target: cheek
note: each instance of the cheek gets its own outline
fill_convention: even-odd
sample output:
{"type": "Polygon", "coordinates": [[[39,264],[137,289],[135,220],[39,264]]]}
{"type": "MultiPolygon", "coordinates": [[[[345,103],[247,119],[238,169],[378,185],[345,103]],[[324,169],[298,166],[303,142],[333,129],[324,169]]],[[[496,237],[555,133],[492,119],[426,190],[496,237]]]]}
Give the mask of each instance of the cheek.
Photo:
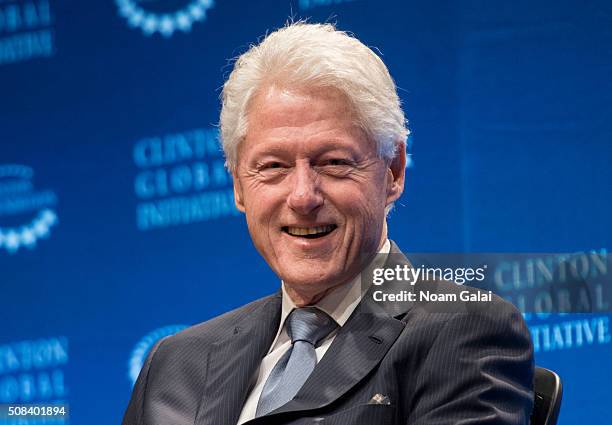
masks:
{"type": "Polygon", "coordinates": [[[272,255],[278,234],[274,232],[278,217],[280,216],[286,198],[281,187],[253,183],[245,188],[244,195],[245,207],[247,226],[253,242],[260,253],[265,257],[272,255]]]}
{"type": "Polygon", "coordinates": [[[247,188],[247,189],[243,194],[245,206],[247,213],[247,219],[253,220],[258,221],[268,221],[274,214],[278,212],[276,208],[283,203],[286,197],[282,188],[272,186],[254,185],[247,188]]]}
{"type": "Polygon", "coordinates": [[[371,184],[362,184],[349,183],[328,186],[326,193],[329,199],[348,219],[353,218],[357,220],[370,221],[383,218],[386,198],[384,191],[371,184]]]}

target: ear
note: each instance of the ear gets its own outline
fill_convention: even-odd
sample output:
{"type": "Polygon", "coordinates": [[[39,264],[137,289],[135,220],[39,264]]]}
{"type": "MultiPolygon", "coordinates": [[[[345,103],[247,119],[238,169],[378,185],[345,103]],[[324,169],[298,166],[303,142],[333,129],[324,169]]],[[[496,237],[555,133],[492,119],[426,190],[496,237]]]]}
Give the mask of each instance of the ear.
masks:
{"type": "Polygon", "coordinates": [[[240,183],[239,177],[237,175],[235,171],[232,171],[233,183],[233,187],[235,203],[236,208],[243,213],[245,212],[245,208],[244,204],[242,187],[240,183]]]}
{"type": "Polygon", "coordinates": [[[397,151],[396,155],[390,163],[389,163],[387,171],[387,197],[386,204],[388,205],[396,201],[401,195],[404,189],[406,161],[406,148],[405,143],[401,142],[397,144],[397,151]]]}

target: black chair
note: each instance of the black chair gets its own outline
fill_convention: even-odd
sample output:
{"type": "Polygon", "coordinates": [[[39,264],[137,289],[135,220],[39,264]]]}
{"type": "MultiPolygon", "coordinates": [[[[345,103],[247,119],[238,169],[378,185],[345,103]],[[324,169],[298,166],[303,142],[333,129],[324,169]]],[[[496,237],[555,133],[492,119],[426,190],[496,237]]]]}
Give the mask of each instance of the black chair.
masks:
{"type": "Polygon", "coordinates": [[[535,394],[534,407],[530,421],[531,425],[555,425],[557,421],[562,399],[562,395],[563,391],[561,379],[555,372],[541,367],[535,367],[535,374],[534,390],[535,394]]]}

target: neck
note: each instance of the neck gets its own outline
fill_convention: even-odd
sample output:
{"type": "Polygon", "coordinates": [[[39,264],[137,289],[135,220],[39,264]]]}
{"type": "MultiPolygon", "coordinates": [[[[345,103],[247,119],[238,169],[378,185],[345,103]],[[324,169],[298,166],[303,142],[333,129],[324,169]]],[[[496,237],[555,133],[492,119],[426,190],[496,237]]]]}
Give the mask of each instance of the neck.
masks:
{"type": "Polygon", "coordinates": [[[337,286],[337,285],[326,290],[315,294],[306,294],[300,291],[297,291],[289,285],[285,285],[285,290],[287,294],[291,299],[296,306],[297,307],[304,307],[318,303],[322,299],[337,286]]]}

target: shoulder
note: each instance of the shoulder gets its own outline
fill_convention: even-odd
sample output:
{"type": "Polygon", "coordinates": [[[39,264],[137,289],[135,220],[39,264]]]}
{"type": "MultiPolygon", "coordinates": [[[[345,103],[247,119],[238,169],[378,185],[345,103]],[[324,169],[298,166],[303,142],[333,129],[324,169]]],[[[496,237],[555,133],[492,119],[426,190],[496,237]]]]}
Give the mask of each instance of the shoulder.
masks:
{"type": "Polygon", "coordinates": [[[411,319],[420,323],[426,328],[436,329],[435,335],[439,336],[442,331],[449,337],[459,340],[479,335],[484,336],[493,336],[497,339],[507,337],[520,340],[527,348],[530,343],[530,335],[522,314],[516,306],[490,291],[445,281],[416,284],[415,289],[418,301],[404,319],[411,319]]]}
{"type": "Polygon", "coordinates": [[[420,303],[411,316],[422,324],[424,329],[429,329],[431,348],[438,346],[448,353],[461,352],[464,357],[468,353],[474,358],[481,358],[487,354],[495,356],[503,352],[510,356],[515,356],[529,363],[533,355],[533,348],[529,330],[519,309],[509,302],[491,292],[476,288],[456,284],[452,282],[437,282],[430,284],[437,293],[456,295],[456,301],[420,303]]]}
{"type": "Polygon", "coordinates": [[[278,302],[280,307],[280,296],[278,293],[257,300],[206,321],[187,328],[176,334],[164,338],[158,345],[156,357],[163,357],[170,354],[175,355],[182,352],[190,352],[194,350],[200,353],[207,350],[209,346],[220,339],[225,337],[231,332],[244,320],[252,320],[257,316],[260,309],[265,305],[272,302],[278,302]]]}

